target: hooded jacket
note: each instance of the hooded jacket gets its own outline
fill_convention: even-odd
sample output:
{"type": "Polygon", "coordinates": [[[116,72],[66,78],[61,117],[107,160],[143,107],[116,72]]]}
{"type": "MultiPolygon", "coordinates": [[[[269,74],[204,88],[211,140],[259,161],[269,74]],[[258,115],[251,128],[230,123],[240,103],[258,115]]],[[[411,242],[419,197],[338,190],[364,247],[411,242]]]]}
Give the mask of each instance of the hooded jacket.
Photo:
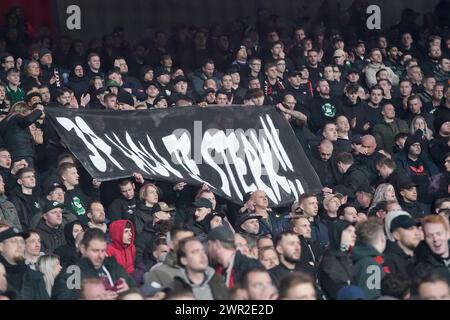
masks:
{"type": "Polygon", "coordinates": [[[73,228],[75,224],[81,225],[81,222],[77,220],[69,223],[64,226],[64,233],[66,241],[66,244],[59,247],[54,250],[54,253],[60,257],[60,262],[62,267],[65,268],[71,265],[75,265],[81,257],[80,253],[76,247],[75,242],[73,235],[73,228]]]}
{"type": "Polygon", "coordinates": [[[359,187],[366,184],[370,184],[370,175],[368,171],[362,166],[356,164],[352,164],[351,166],[343,176],[342,184],[334,187],[333,190],[334,193],[339,193],[348,195],[351,200],[355,199],[355,194],[359,187]]]}
{"type": "Polygon", "coordinates": [[[54,228],[50,227],[46,224],[44,220],[41,220],[36,229],[41,239],[41,251],[48,253],[53,253],[55,249],[67,243],[66,242],[64,232],[62,225],[58,226],[58,228],[54,228]]]}
{"type": "Polygon", "coordinates": [[[180,269],[178,273],[173,282],[172,289],[175,293],[183,289],[191,291],[194,296],[196,300],[228,300],[228,290],[224,283],[221,280],[219,276],[215,274],[214,269],[208,266],[205,272],[205,276],[206,278],[201,285],[192,284],[188,278],[185,269],[180,269]]]}
{"type": "Polygon", "coordinates": [[[325,252],[319,265],[318,275],[319,281],[324,292],[329,299],[336,299],[337,293],[341,288],[352,284],[354,276],[354,267],[350,250],[341,250],[341,240],[342,232],[351,225],[349,222],[342,220],[338,220],[330,225],[329,229],[330,245],[327,251],[325,252]]]}
{"type": "Polygon", "coordinates": [[[356,245],[352,252],[355,269],[355,275],[354,280],[356,285],[363,289],[366,294],[366,297],[371,300],[381,296],[381,292],[380,283],[385,274],[390,272],[388,267],[384,265],[384,259],[383,254],[379,252],[371,245],[361,243],[361,244],[356,245]]]}
{"type": "Polygon", "coordinates": [[[386,259],[386,264],[389,268],[392,273],[401,273],[405,275],[410,275],[413,269],[415,262],[415,257],[407,254],[401,249],[397,243],[392,241],[387,241],[387,245],[385,250],[384,255],[386,259]]]}
{"type": "Polygon", "coordinates": [[[135,234],[133,224],[128,220],[117,220],[109,225],[109,231],[111,238],[112,242],[108,245],[107,249],[107,253],[109,257],[114,257],[119,264],[130,274],[134,271],[134,263],[136,255],[136,248],[134,244],[134,240],[135,234]],[[125,227],[128,222],[131,226],[132,237],[130,245],[125,245],[123,242],[123,236],[125,227]]]}
{"type": "Polygon", "coordinates": [[[27,200],[27,196],[23,194],[23,193],[20,187],[10,198],[10,200],[14,205],[17,211],[18,216],[23,230],[27,230],[31,227],[31,223],[32,219],[35,214],[40,214],[41,212],[38,195],[33,194],[32,197],[34,201],[34,208],[27,200]]]}
{"type": "Polygon", "coordinates": [[[163,263],[156,265],[144,276],[145,280],[145,284],[149,284],[153,282],[159,283],[162,288],[167,288],[172,283],[174,278],[178,273],[180,267],[177,262],[176,254],[171,250],[166,256],[163,263]]]}
{"type": "Polygon", "coordinates": [[[19,230],[23,230],[18,216],[17,211],[13,203],[7,200],[7,198],[5,195],[1,195],[0,198],[0,220],[3,220],[7,222],[11,227],[15,227],[19,229],[19,230]]]}
{"type": "Polygon", "coordinates": [[[144,203],[140,202],[137,206],[137,209],[134,215],[133,220],[135,231],[137,235],[140,235],[143,231],[145,226],[153,221],[153,215],[155,208],[155,206],[151,207],[147,207],[144,203]]]}

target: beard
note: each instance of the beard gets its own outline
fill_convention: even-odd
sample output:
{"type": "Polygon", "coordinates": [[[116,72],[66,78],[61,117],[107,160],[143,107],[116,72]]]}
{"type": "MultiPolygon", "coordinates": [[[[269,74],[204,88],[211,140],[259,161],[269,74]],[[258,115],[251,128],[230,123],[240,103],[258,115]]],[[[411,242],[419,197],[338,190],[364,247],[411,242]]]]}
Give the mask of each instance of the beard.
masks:
{"type": "Polygon", "coordinates": [[[289,263],[294,264],[298,263],[300,259],[295,259],[291,256],[284,256],[285,260],[289,263]]]}
{"type": "Polygon", "coordinates": [[[12,259],[15,264],[21,264],[25,262],[25,257],[23,255],[19,255],[19,256],[12,257],[14,258],[12,259]]]}

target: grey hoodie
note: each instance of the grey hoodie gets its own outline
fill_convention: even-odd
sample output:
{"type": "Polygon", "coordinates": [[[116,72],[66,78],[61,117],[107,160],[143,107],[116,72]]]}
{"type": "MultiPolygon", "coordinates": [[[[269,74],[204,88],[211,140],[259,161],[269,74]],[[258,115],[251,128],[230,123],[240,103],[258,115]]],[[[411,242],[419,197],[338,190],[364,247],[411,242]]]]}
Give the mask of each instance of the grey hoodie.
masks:
{"type": "Polygon", "coordinates": [[[187,277],[186,270],[183,268],[178,271],[177,276],[182,279],[185,284],[189,285],[192,289],[193,294],[196,300],[214,300],[213,295],[211,288],[209,284],[215,273],[214,269],[208,266],[205,272],[206,278],[201,285],[197,285],[192,283],[187,277]]]}

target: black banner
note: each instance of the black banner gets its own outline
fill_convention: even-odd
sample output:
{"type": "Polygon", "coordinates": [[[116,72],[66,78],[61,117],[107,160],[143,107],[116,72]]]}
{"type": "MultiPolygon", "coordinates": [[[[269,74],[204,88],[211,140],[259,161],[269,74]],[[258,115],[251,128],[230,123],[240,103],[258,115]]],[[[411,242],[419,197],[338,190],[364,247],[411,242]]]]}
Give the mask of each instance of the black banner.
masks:
{"type": "Polygon", "coordinates": [[[59,108],[47,108],[46,113],[65,143],[90,174],[95,178],[104,181],[130,177],[133,172],[140,172],[146,178],[177,183],[182,181],[194,185],[208,184],[214,193],[241,205],[243,195],[256,189],[265,190],[272,206],[283,206],[293,201],[303,192],[318,192],[321,188],[320,181],[288,123],[280,112],[271,107],[254,107],[232,106],[230,107],[190,107],[150,110],[127,111],[78,110],[59,108]]]}

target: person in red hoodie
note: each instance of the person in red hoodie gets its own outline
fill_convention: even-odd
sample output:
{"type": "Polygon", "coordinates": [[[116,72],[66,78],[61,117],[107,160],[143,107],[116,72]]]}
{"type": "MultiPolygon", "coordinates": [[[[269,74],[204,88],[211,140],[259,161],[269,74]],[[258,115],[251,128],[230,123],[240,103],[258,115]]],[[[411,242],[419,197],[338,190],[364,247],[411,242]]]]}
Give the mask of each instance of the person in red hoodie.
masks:
{"type": "Polygon", "coordinates": [[[130,274],[134,271],[134,262],[136,254],[136,249],[134,243],[135,234],[133,224],[128,220],[118,220],[111,223],[109,227],[109,231],[112,241],[107,248],[107,255],[115,258],[118,263],[130,274]]]}

